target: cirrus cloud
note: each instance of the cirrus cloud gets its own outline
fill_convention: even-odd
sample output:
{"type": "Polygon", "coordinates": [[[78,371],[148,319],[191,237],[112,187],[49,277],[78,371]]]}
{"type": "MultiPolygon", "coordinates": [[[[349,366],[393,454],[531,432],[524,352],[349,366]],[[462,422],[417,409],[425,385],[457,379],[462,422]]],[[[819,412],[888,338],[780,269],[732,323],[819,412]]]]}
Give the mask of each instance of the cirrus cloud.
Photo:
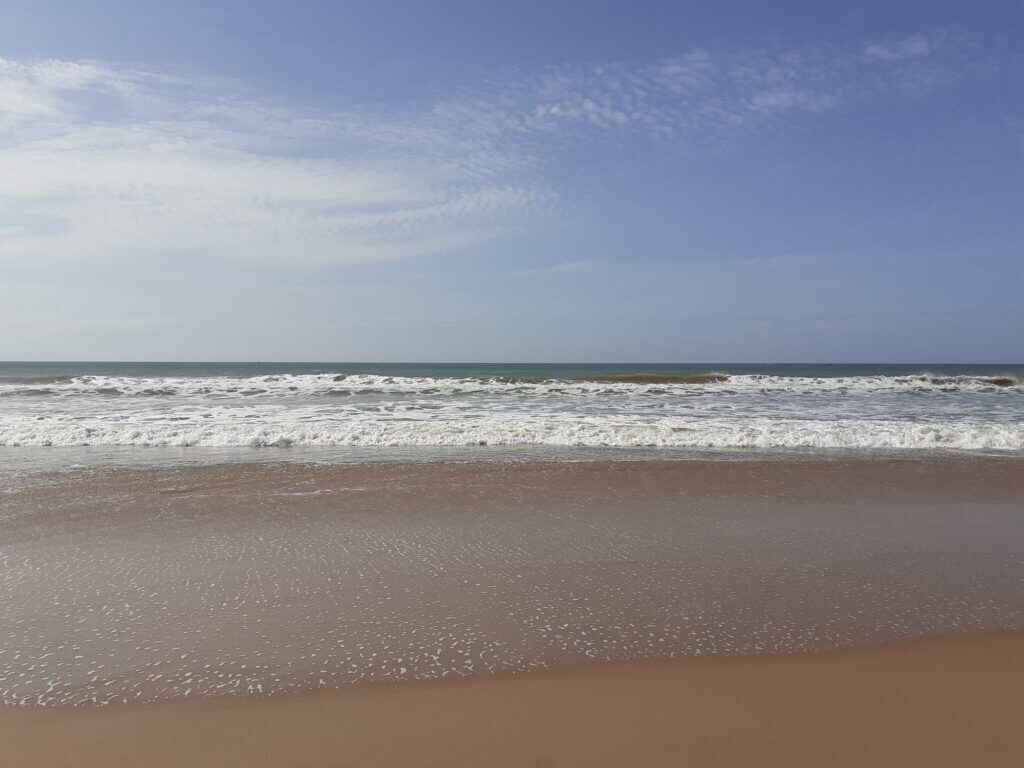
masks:
{"type": "Polygon", "coordinates": [[[694,50],[654,61],[575,64],[497,77],[459,94],[377,110],[324,111],[275,101],[228,79],[185,77],[92,61],[0,61],[0,264],[28,267],[65,263],[126,263],[181,256],[275,266],[314,266],[391,260],[468,247],[523,230],[566,205],[558,174],[551,170],[565,152],[584,146],[599,154],[608,138],[682,149],[750,134],[787,120],[808,118],[888,93],[925,92],[958,78],[975,55],[970,42],[944,32],[842,49],[830,47],[694,50]]]}

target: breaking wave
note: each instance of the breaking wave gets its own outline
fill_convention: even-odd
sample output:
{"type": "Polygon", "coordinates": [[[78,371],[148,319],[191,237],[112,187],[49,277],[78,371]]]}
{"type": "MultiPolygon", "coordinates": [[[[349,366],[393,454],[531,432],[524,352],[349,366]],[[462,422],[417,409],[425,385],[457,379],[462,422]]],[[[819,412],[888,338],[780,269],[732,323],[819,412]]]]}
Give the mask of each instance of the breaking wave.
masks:
{"type": "Polygon", "coordinates": [[[1024,451],[1024,380],[1013,376],[913,374],[819,377],[766,374],[729,374],[710,370],[694,374],[630,373],[573,378],[393,376],[376,374],[292,373],[252,376],[146,376],[88,375],[0,381],[0,446],[360,447],[469,446],[659,447],[693,449],[832,449],[1024,451]]]}
{"type": "Polygon", "coordinates": [[[0,380],[0,396],[65,397],[88,395],[110,395],[184,397],[309,397],[360,394],[400,394],[449,395],[483,393],[493,394],[585,396],[643,394],[687,395],[700,394],[776,394],[781,393],[822,394],[939,394],[962,393],[987,394],[1024,394],[1024,380],[1008,376],[945,376],[926,373],[896,376],[805,377],[753,374],[743,375],[710,372],[696,375],[629,374],[602,376],[579,379],[410,377],[354,374],[288,374],[248,377],[149,377],[83,376],[42,381],[0,380]]]}
{"type": "Polygon", "coordinates": [[[607,420],[485,419],[467,422],[454,420],[398,422],[376,421],[310,427],[299,423],[274,422],[251,425],[240,421],[200,427],[184,427],[169,423],[157,425],[51,424],[0,426],[0,446],[202,446],[207,447],[374,446],[508,446],[529,445],[599,447],[730,448],[916,449],[985,450],[1024,451],[1024,424],[973,422],[959,423],[847,420],[821,421],[759,418],[736,420],[699,420],[688,423],[675,422],[636,424],[615,423],[607,420]]]}

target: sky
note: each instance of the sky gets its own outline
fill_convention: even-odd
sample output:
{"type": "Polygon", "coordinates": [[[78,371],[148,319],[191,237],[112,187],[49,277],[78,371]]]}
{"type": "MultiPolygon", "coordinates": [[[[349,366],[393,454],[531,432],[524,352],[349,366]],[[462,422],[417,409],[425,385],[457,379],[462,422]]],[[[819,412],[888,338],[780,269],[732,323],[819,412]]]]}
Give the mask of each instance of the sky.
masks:
{"type": "Polygon", "coordinates": [[[200,2],[5,0],[0,5],[0,360],[81,360],[808,362],[1022,362],[1024,354],[1024,3],[1017,2],[605,2],[463,2],[200,2]]]}

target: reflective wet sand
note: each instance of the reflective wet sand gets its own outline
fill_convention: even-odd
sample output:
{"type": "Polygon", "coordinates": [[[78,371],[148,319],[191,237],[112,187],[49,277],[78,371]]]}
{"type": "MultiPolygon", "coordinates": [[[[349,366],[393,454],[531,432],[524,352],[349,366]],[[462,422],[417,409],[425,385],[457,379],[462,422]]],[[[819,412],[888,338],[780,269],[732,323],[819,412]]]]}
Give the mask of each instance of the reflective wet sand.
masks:
{"type": "Polygon", "coordinates": [[[63,473],[0,496],[0,697],[5,704],[66,705],[150,700],[210,694],[272,693],[352,683],[524,670],[587,660],[799,652],[978,629],[1024,627],[1024,463],[1018,460],[959,459],[862,462],[639,462],[567,464],[455,464],[340,467],[226,466],[63,473]]]}

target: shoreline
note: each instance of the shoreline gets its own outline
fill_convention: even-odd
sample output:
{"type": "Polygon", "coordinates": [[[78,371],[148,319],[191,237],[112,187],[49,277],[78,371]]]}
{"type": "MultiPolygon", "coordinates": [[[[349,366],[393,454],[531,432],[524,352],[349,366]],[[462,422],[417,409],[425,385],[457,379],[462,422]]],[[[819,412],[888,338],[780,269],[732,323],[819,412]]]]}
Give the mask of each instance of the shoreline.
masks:
{"type": "Polygon", "coordinates": [[[1024,758],[1024,735],[1018,725],[1019,689],[1024,680],[1024,631],[945,636],[809,655],[700,658],[584,664],[522,674],[358,685],[336,690],[261,697],[208,697],[150,704],[78,709],[0,708],[0,766],[191,766],[359,766],[581,766],[662,765],[857,766],[871,765],[1018,766],[1024,758]]]}
{"type": "Polygon", "coordinates": [[[991,463],[1024,462],[1024,452],[1017,450],[979,450],[944,448],[792,447],[788,448],[724,447],[719,448],[508,445],[386,446],[220,446],[5,446],[0,444],[0,486],[28,483],[105,472],[150,472],[228,468],[315,468],[324,470],[414,466],[460,466],[479,467],[499,465],[532,466],[561,465],[580,466],[622,464],[663,465],[688,464],[878,464],[987,462],[991,463]]]}

